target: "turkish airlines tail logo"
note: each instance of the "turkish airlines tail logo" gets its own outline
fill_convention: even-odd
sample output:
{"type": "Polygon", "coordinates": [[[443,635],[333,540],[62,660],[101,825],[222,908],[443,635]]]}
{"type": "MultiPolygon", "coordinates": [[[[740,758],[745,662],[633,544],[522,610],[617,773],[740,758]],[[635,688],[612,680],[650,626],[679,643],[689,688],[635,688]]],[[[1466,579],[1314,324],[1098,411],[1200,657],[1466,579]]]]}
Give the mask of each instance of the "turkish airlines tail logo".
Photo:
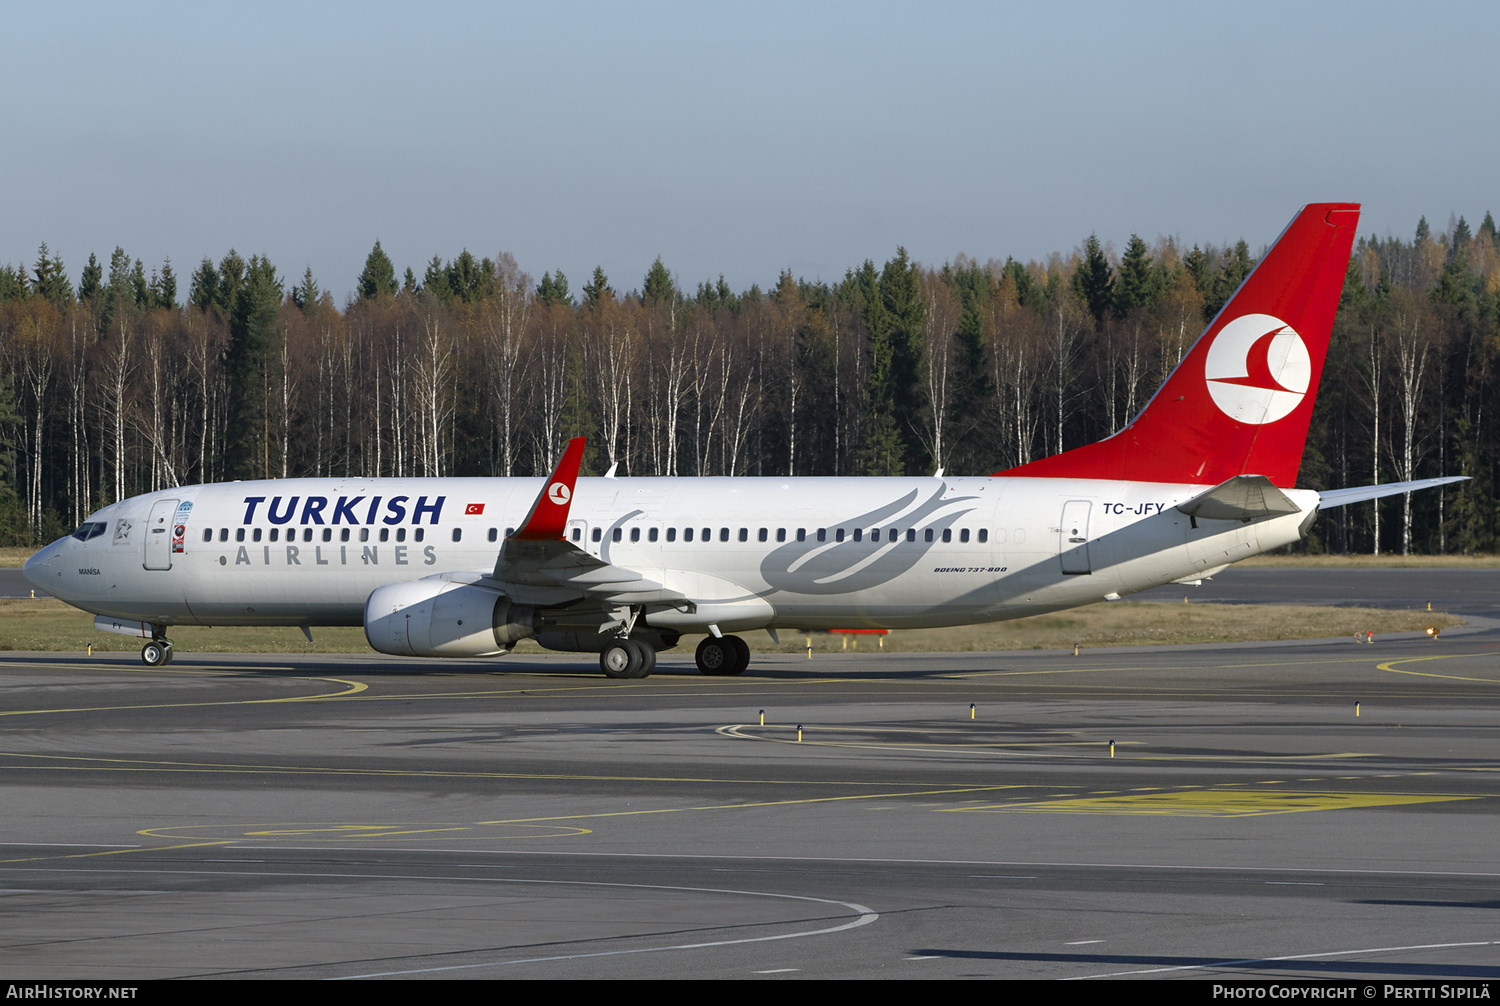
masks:
{"type": "Polygon", "coordinates": [[[1303,400],[1311,383],[1312,369],[1309,353],[1300,335],[1282,320],[1266,314],[1248,314],[1235,319],[1221,329],[1210,346],[1205,360],[1205,378],[1210,395],[1220,410],[1235,421],[1256,425],[1275,422],[1291,414],[1303,400]]]}

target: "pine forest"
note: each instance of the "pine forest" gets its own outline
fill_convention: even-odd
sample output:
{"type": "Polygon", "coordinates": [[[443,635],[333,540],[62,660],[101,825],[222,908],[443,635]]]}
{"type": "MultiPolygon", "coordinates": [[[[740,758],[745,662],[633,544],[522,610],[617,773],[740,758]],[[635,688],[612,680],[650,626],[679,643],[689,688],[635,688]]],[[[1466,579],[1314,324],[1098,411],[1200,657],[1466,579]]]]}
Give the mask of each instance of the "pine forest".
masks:
{"type": "MultiPolygon", "coordinates": [[[[38,545],[68,532],[94,508],[138,493],[196,482],[306,476],[544,475],[569,437],[589,437],[584,474],[719,476],[986,474],[1113,434],[1134,416],[1255,264],[1250,248],[1132,237],[1121,254],[1090,237],[1076,251],[1039,262],[953,260],[936,268],[915,262],[899,247],[882,266],[868,260],[836,282],[811,282],[785,272],[766,289],[731,290],[722,278],[685,287],[659,258],[634,289],[598,269],[580,286],[557,270],[529,276],[508,253],[478,259],[467,250],[401,275],[377,241],[342,308],[307,270],[292,279],[263,256],[207,258],[183,281],[168,260],[150,269],[118,247],[104,264],[93,254],[76,276],[43,244],[33,264],[0,266],[0,544],[38,545]]],[[[1500,463],[1500,366],[1500,243],[1488,212],[1476,232],[1460,217],[1436,234],[1422,219],[1410,240],[1360,238],[1354,249],[1298,486],[1319,489],[1446,475],[1471,476],[1455,487],[1343,508],[1314,524],[1309,551],[1463,553],[1494,550],[1500,529],[1496,476],[1500,463]]]]}

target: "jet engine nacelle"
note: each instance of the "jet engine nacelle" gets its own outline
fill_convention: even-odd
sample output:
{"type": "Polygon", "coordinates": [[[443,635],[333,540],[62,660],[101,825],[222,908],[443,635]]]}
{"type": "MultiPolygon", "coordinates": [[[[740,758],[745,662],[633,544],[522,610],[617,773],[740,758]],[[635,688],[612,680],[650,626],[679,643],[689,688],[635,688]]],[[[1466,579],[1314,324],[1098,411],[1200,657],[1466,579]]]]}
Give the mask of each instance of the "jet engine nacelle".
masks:
{"type": "Polygon", "coordinates": [[[476,585],[437,579],[396,582],[378,588],[367,598],[363,624],[369,644],[377,651],[393,655],[431,657],[489,657],[508,653],[519,639],[534,637],[535,608],[513,604],[506,595],[476,585]]]}

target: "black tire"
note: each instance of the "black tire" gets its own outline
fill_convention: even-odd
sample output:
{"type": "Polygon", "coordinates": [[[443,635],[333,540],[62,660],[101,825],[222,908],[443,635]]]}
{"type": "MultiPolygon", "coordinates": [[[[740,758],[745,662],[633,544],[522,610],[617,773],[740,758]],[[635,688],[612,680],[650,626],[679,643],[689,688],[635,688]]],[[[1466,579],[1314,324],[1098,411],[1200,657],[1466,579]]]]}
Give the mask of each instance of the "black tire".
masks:
{"type": "Polygon", "coordinates": [[[144,663],[149,666],[162,666],[170,661],[170,652],[168,648],[160,643],[153,641],[144,645],[141,652],[141,657],[144,663]]]}
{"type": "Polygon", "coordinates": [[[638,676],[645,660],[638,643],[630,640],[611,640],[600,653],[600,667],[605,676],[612,679],[626,679],[638,676]]]}
{"type": "Polygon", "coordinates": [[[735,652],[735,660],[731,669],[724,672],[729,675],[737,676],[742,674],[748,667],[751,656],[749,645],[740,637],[731,635],[724,637],[726,642],[731,643],[735,652]]]}
{"type": "Polygon", "coordinates": [[[707,636],[698,645],[695,655],[695,661],[700,672],[706,675],[721,676],[737,673],[733,669],[738,664],[738,651],[731,640],[735,637],[719,637],[707,636]]]}
{"type": "Polygon", "coordinates": [[[655,649],[649,644],[642,641],[631,639],[630,642],[639,648],[641,655],[641,668],[634,676],[638,678],[648,677],[655,669],[657,655],[655,649]]]}

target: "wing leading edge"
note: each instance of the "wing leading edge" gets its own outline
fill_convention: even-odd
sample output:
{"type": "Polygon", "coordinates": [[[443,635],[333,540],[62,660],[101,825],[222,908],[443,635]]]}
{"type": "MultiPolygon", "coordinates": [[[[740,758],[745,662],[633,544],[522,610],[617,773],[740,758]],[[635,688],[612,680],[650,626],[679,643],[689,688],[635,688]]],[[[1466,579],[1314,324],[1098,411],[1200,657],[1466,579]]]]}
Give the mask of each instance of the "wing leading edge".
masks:
{"type": "Polygon", "coordinates": [[[560,604],[582,598],[613,605],[664,604],[675,606],[692,605],[684,595],[635,571],[608,563],[565,540],[565,532],[586,442],[585,437],[570,441],[518,530],[503,542],[493,571],[484,584],[499,590],[519,603],[537,605],[560,604]]]}

